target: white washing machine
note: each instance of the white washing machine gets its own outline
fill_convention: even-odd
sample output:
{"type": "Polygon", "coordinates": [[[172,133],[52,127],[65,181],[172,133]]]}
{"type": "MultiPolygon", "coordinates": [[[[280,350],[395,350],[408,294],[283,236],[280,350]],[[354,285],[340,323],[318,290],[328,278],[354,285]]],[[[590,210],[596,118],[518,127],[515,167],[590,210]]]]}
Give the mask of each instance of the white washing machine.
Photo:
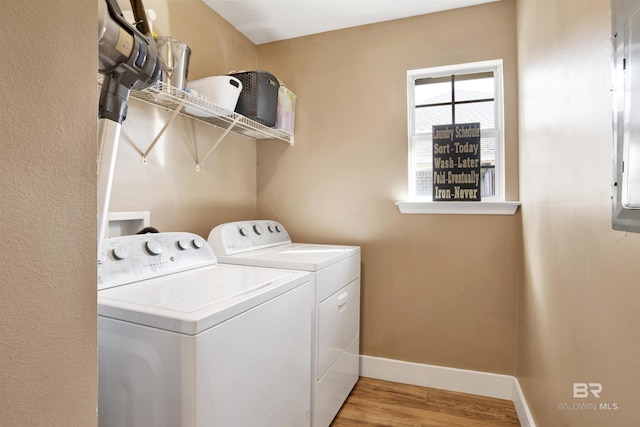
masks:
{"type": "Polygon", "coordinates": [[[277,268],[306,271],[312,273],[313,292],[314,300],[312,306],[313,315],[312,334],[311,424],[315,427],[325,427],[329,425],[359,378],[360,270],[360,247],[329,245],[292,243],[286,229],[277,221],[257,220],[228,223],[217,226],[210,232],[208,240],[220,263],[249,266],[277,268]]]}
{"type": "Polygon", "coordinates": [[[191,233],[158,233],[106,239],[104,246],[105,258],[98,268],[98,326],[99,394],[98,416],[100,427],[193,427],[310,426],[311,301],[312,295],[311,274],[306,272],[218,264],[215,255],[205,240],[191,233]]]}

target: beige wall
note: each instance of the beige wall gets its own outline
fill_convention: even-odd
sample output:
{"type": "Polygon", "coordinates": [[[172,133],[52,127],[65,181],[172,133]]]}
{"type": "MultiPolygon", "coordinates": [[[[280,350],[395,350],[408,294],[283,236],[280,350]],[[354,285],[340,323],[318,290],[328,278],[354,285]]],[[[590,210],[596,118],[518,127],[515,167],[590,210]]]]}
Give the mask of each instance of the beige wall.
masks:
{"type": "MultiPolygon", "coordinates": [[[[129,115],[123,125],[112,194],[111,212],[151,211],[151,225],[162,231],[191,231],[206,238],[212,227],[223,222],[254,218],[256,214],[256,142],[230,133],[202,164],[200,171],[196,172],[196,160],[204,157],[221,134],[222,130],[179,116],[171,125],[150,153],[147,164],[142,164],[140,157],[172,114],[167,111],[136,100],[129,102],[129,115]]],[[[159,19],[154,24],[154,30],[157,34],[176,38],[188,44],[192,50],[189,71],[189,81],[238,69],[256,69],[257,48],[200,0],[145,0],[145,7],[156,10],[159,19]]],[[[123,2],[122,9],[126,7],[128,2],[123,2]]]]}
{"type": "Polygon", "coordinates": [[[91,426],[97,424],[96,284],[96,133],[97,99],[95,92],[97,62],[96,39],[97,2],[82,0],[37,0],[26,2],[0,1],[0,92],[3,98],[0,119],[0,422],[3,427],[44,426],[48,427],[91,426]]]}
{"type": "Polygon", "coordinates": [[[518,348],[518,376],[538,426],[640,426],[639,386],[640,322],[640,235],[611,230],[611,200],[612,166],[610,5],[608,0],[555,1],[519,0],[518,5],[518,33],[520,98],[520,171],[525,267],[519,301],[518,348]],[[574,382],[598,382],[604,387],[600,399],[572,399],[574,382]],[[558,404],[617,403],[618,410],[558,410],[558,404]]]}
{"type": "Polygon", "coordinates": [[[258,143],[258,216],[282,221],[297,241],[355,244],[362,246],[362,354],[439,365],[511,374],[515,372],[516,293],[518,280],[520,241],[520,216],[471,216],[401,215],[393,202],[407,196],[407,142],[406,70],[501,58],[504,62],[506,105],[506,146],[509,200],[517,199],[517,107],[515,1],[508,1],[315,35],[258,46],[258,66],[275,74],[298,95],[294,147],[275,141],[258,143]]]}

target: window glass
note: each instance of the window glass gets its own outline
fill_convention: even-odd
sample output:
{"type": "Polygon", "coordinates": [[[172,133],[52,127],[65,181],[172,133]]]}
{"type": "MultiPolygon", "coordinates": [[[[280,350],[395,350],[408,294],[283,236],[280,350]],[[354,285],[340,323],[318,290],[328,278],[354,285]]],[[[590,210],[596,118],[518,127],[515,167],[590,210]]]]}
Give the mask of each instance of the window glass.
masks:
{"type": "Polygon", "coordinates": [[[494,128],[495,124],[494,103],[492,100],[491,102],[477,102],[465,104],[457,104],[456,106],[455,123],[464,123],[481,122],[481,129],[494,128]]]}
{"type": "Polygon", "coordinates": [[[415,109],[415,133],[431,133],[433,125],[439,125],[445,123],[451,123],[452,119],[452,110],[450,105],[445,106],[421,107],[415,109]]]}
{"type": "Polygon", "coordinates": [[[495,196],[495,151],[496,137],[483,137],[480,144],[481,146],[481,193],[482,197],[491,197],[495,196]]]}
{"type": "Polygon", "coordinates": [[[428,104],[441,103],[451,103],[451,84],[450,79],[432,79],[426,79],[416,82],[415,91],[415,104],[416,106],[428,104]]]}
{"type": "Polygon", "coordinates": [[[484,73],[482,74],[467,75],[472,78],[462,78],[466,76],[456,76],[455,84],[456,96],[456,102],[471,100],[486,99],[494,99],[494,79],[492,73],[484,73]]]}

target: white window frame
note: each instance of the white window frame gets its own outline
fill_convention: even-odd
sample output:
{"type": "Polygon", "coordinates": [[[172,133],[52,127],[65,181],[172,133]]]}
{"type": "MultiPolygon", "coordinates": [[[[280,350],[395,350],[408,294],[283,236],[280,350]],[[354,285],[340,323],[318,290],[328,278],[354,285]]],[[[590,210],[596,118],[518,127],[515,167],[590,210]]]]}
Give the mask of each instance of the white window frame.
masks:
{"type": "Polygon", "coordinates": [[[402,213],[471,214],[514,214],[520,202],[505,202],[504,128],[503,65],[502,59],[477,62],[420,69],[407,71],[407,106],[408,128],[408,197],[406,201],[395,202],[402,213]],[[476,73],[493,72],[495,88],[494,98],[495,118],[495,130],[489,131],[483,130],[483,136],[496,136],[495,159],[495,195],[491,197],[485,197],[479,202],[433,202],[430,197],[416,197],[415,143],[419,141],[430,140],[432,132],[420,133],[415,133],[415,81],[424,78],[476,73]]]}

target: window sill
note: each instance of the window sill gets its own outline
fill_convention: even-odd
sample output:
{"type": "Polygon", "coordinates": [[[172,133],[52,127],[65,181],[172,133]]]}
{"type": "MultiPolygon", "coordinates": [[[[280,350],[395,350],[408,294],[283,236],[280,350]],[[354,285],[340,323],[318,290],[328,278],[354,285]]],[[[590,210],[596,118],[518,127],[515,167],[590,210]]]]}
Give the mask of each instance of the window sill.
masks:
{"type": "Polygon", "coordinates": [[[402,214],[450,214],[473,215],[514,215],[521,203],[516,201],[510,202],[418,202],[398,201],[394,202],[402,214]]]}

